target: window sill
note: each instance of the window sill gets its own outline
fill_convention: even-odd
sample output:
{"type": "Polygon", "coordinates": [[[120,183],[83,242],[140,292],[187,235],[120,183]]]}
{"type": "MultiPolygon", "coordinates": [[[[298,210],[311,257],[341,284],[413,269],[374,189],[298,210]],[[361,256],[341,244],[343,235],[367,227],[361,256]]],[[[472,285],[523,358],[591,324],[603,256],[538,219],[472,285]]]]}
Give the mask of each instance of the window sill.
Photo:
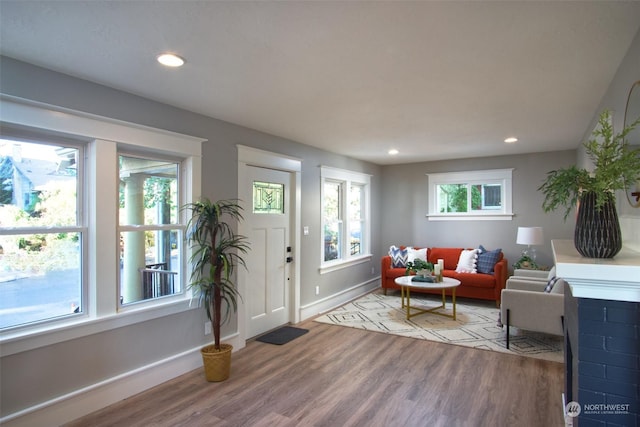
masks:
{"type": "Polygon", "coordinates": [[[491,214],[428,214],[426,215],[429,221],[458,221],[481,220],[512,220],[514,213],[493,213],[491,214]]]}
{"type": "Polygon", "coordinates": [[[63,321],[54,323],[50,322],[40,326],[24,328],[0,333],[0,357],[23,352],[69,340],[80,338],[114,329],[163,317],[198,308],[197,302],[191,303],[191,299],[185,298],[179,300],[167,301],[166,303],[123,312],[98,318],[91,318],[87,317],[80,319],[75,317],[71,320],[63,321]]]}
{"type": "Polygon", "coordinates": [[[347,260],[342,260],[334,261],[330,263],[323,264],[319,269],[319,274],[324,274],[328,273],[353,266],[361,263],[370,262],[372,258],[372,254],[368,254],[357,257],[351,258],[347,260]]]}

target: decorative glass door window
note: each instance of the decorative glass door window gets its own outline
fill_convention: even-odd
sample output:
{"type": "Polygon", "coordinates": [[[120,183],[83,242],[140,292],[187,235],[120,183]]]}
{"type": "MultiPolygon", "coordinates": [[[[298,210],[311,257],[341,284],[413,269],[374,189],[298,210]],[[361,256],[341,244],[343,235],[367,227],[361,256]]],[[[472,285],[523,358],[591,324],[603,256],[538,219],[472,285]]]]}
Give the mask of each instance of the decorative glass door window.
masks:
{"type": "Polygon", "coordinates": [[[284,185],[279,183],[274,183],[254,181],[253,186],[253,213],[260,214],[284,214],[284,185]]]}

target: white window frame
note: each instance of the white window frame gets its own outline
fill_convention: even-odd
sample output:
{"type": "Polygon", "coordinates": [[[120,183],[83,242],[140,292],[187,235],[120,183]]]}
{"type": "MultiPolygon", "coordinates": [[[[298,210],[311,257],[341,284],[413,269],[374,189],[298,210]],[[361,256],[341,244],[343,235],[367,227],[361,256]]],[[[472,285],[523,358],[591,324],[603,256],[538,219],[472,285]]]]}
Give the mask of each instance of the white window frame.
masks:
{"type": "Polygon", "coordinates": [[[458,220],[512,220],[513,216],[512,207],[512,177],[513,169],[496,169],[492,170],[470,171],[428,174],[428,211],[427,215],[429,221],[458,220]],[[437,186],[448,184],[466,184],[468,188],[468,194],[471,195],[471,185],[485,184],[499,184],[501,187],[501,193],[502,207],[497,209],[491,209],[480,211],[456,212],[438,212],[437,186]]]}
{"type": "Polygon", "coordinates": [[[321,166],[321,222],[320,233],[321,257],[320,274],[326,273],[370,261],[372,257],[370,246],[370,226],[371,221],[370,208],[370,186],[371,176],[367,174],[356,172],[325,166],[321,166]],[[324,212],[324,185],[326,181],[341,183],[343,196],[340,201],[343,214],[341,225],[341,231],[343,238],[341,244],[341,251],[342,257],[337,259],[328,261],[324,261],[324,230],[325,226],[322,212],[324,212]],[[361,230],[362,239],[361,246],[361,253],[352,256],[349,249],[350,243],[348,227],[349,223],[349,216],[348,209],[350,205],[350,188],[352,184],[361,185],[363,189],[361,196],[364,200],[361,204],[362,213],[361,218],[362,225],[361,230]]]}
{"type": "MultiPolygon", "coordinates": [[[[143,154],[167,156],[182,159],[181,203],[189,203],[198,199],[201,193],[201,150],[203,139],[107,118],[2,96],[0,100],[0,122],[35,129],[43,133],[62,133],[87,142],[85,156],[84,208],[86,212],[88,229],[86,234],[87,258],[83,260],[85,291],[82,315],[69,318],[9,329],[0,332],[0,344],[3,356],[33,349],[59,342],[142,322],[197,308],[191,304],[189,292],[124,307],[119,307],[117,267],[119,260],[118,217],[118,167],[117,160],[119,151],[135,151],[143,154]]],[[[184,252],[182,263],[187,261],[189,254],[184,252]]],[[[182,288],[186,289],[186,278],[182,277],[182,288]]]]}

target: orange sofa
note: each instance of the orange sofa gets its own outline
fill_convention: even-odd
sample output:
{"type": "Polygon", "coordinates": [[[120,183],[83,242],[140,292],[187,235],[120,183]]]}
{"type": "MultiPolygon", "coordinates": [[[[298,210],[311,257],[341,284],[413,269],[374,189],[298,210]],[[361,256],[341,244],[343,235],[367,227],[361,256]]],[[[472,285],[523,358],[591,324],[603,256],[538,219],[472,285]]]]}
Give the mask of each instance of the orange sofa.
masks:
{"type": "MultiPolygon", "coordinates": [[[[435,248],[427,248],[427,261],[436,264],[438,259],[444,259],[444,267],[443,276],[460,280],[461,284],[456,289],[456,296],[496,301],[496,307],[500,305],[501,290],[505,288],[508,272],[508,263],[501,251],[497,262],[493,267],[493,274],[477,273],[456,273],[456,269],[460,254],[464,248],[435,248]]],[[[393,268],[391,256],[387,255],[381,258],[381,282],[385,295],[388,289],[401,289],[395,282],[395,279],[406,274],[405,267],[393,268]]],[[[416,290],[411,291],[416,291],[440,294],[441,290],[416,290]]]]}

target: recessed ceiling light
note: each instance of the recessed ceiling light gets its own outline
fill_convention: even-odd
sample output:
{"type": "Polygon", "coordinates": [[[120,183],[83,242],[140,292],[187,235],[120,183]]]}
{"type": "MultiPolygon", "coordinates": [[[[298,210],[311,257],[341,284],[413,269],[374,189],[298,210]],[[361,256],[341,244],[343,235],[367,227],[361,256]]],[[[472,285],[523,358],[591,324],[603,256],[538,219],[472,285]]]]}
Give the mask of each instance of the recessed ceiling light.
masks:
{"type": "Polygon", "coordinates": [[[514,137],[509,137],[504,140],[505,143],[514,143],[518,141],[518,139],[514,137]]]}
{"type": "Polygon", "coordinates": [[[179,56],[171,53],[165,53],[157,56],[157,61],[163,65],[170,67],[178,67],[182,66],[185,62],[185,60],[179,56]]]}
{"type": "Polygon", "coordinates": [[[388,152],[389,155],[396,155],[400,152],[396,149],[390,149],[388,152]]]}

